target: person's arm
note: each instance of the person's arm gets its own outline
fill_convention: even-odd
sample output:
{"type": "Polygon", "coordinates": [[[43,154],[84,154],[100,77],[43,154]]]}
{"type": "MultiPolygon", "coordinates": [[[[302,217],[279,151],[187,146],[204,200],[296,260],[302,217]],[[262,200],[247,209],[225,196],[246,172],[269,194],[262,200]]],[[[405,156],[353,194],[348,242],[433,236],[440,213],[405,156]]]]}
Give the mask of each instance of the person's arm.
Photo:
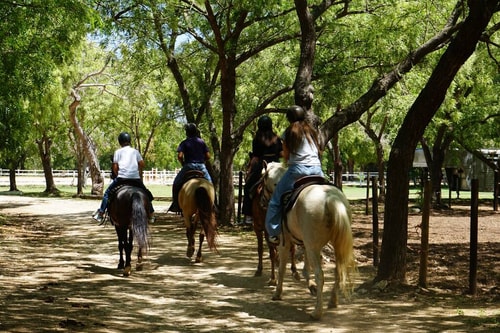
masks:
{"type": "Polygon", "coordinates": [[[184,165],[184,155],[182,151],[179,151],[177,155],[177,158],[181,164],[182,165],[184,165]]]}
{"type": "Polygon", "coordinates": [[[139,173],[142,174],[142,170],[143,171],[145,167],[145,163],[144,160],[140,160],[138,163],[138,165],[139,173]]]}
{"type": "Polygon", "coordinates": [[[118,176],[118,174],[119,168],[118,163],[113,163],[112,166],[112,170],[115,175],[118,176]]]}

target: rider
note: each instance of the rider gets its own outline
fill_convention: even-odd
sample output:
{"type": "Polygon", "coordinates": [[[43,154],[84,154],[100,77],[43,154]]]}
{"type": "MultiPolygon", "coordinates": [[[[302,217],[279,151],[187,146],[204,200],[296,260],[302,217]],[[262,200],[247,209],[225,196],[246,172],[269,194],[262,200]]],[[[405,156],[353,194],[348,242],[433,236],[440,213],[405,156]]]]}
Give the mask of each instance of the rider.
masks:
{"type": "Polygon", "coordinates": [[[275,244],[279,244],[279,235],[281,231],[282,210],[281,203],[281,198],[284,193],[293,189],[294,182],[301,177],[311,175],[317,175],[324,176],[321,166],[320,152],[317,133],[314,128],[309,125],[305,119],[305,112],[302,107],[294,105],[288,108],[287,113],[287,118],[290,123],[289,127],[285,131],[283,137],[283,156],[288,165],[288,169],[276,186],[269,203],[266,215],[265,224],[266,229],[269,235],[269,241],[275,244]]]}
{"type": "Polygon", "coordinates": [[[212,180],[210,175],[206,166],[210,158],[210,153],[208,147],[203,139],[201,139],[199,130],[194,123],[187,123],[185,127],[186,138],[180,143],[177,149],[177,157],[182,166],[181,169],[174,179],[172,190],[172,203],[168,211],[177,212],[182,212],[178,204],[178,195],[186,172],[190,170],[198,170],[203,172],[204,178],[211,182],[212,180]]]}
{"type": "Polygon", "coordinates": [[[246,176],[244,188],[244,194],[242,212],[245,216],[244,224],[252,224],[252,203],[250,195],[250,191],[260,178],[263,167],[264,161],[268,163],[273,162],[279,162],[280,157],[282,157],[282,141],[272,129],[272,120],[269,116],[265,115],[259,118],[257,125],[258,125],[258,129],[252,142],[252,152],[251,159],[249,163],[249,170],[246,176]]]}
{"type": "MultiPolygon", "coordinates": [[[[124,183],[128,180],[134,180],[134,184],[144,189],[149,194],[151,193],[146,188],[143,183],[140,175],[145,166],[145,163],[139,151],[130,146],[131,140],[130,134],[126,132],[121,132],[118,137],[118,141],[121,147],[114,152],[112,164],[112,174],[116,175],[116,176],[108,187],[103,196],[100,208],[96,212],[93,217],[97,222],[102,222],[104,214],[107,208],[108,204],[109,193],[120,184],[124,183]]],[[[154,223],[154,210],[151,202],[150,201],[149,218],[149,222],[154,223]]]]}

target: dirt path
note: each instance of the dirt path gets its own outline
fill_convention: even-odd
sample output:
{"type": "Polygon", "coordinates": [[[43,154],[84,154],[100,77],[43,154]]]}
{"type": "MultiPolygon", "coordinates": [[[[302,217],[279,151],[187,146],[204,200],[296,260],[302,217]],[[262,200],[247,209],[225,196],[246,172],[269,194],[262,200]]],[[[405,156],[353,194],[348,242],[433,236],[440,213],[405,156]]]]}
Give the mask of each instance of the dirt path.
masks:
{"type": "MultiPolygon", "coordinates": [[[[220,254],[209,253],[205,245],[204,263],[193,264],[185,257],[186,243],[181,218],[166,213],[167,203],[156,203],[158,219],[151,229],[153,246],[141,270],[134,268],[131,277],[124,279],[116,268],[118,257],[114,228],[99,226],[89,217],[98,205],[97,201],[74,199],[46,199],[0,195],[0,243],[3,249],[0,261],[0,332],[223,332],[462,332],[496,332],[500,330],[499,264],[497,254],[500,249],[500,215],[487,213],[488,223],[482,223],[480,251],[485,259],[480,268],[479,296],[473,297],[462,294],[468,282],[463,260],[467,235],[463,236],[467,219],[460,213],[458,217],[438,216],[432,218],[431,230],[440,223],[442,230],[431,234],[438,256],[431,260],[429,277],[432,287],[424,290],[415,287],[415,264],[409,263],[409,288],[397,292],[379,291],[358,286],[370,280],[374,273],[369,255],[371,250],[369,217],[355,216],[356,251],[360,273],[357,279],[357,288],[351,301],[342,300],[339,308],[326,310],[322,321],[312,322],[307,315],[313,308],[313,299],[306,291],[305,281],[293,283],[290,275],[286,276],[282,302],[270,301],[274,288],[267,286],[269,265],[266,258],[264,277],[253,277],[256,266],[256,244],[253,232],[234,229],[220,231],[220,254]],[[452,234],[452,241],[443,237],[452,234]]],[[[418,244],[417,229],[418,217],[410,220],[410,256],[418,244]]],[[[330,291],[332,283],[332,262],[325,264],[325,293],[330,291]]]]}

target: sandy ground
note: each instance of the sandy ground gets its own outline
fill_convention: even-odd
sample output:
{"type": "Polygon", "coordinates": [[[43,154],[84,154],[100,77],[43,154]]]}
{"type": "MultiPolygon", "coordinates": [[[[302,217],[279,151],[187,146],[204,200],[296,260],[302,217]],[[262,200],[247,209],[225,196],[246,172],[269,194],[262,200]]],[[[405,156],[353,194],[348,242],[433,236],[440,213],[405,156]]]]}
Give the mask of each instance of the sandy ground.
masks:
{"type": "MultiPolygon", "coordinates": [[[[478,296],[468,295],[468,217],[466,207],[456,207],[452,211],[435,213],[431,218],[431,246],[429,262],[428,289],[418,288],[418,253],[420,216],[410,216],[409,224],[408,287],[395,290],[371,288],[366,286],[375,274],[371,259],[371,218],[359,213],[354,216],[353,231],[356,238],[355,249],[360,271],[356,278],[356,288],[351,300],[343,300],[337,309],[326,309],[322,321],[312,321],[307,314],[313,309],[314,299],[309,295],[304,281],[294,282],[290,275],[285,276],[283,301],[271,301],[274,287],[268,286],[269,264],[266,257],[263,277],[253,277],[257,265],[255,236],[253,232],[235,227],[220,230],[220,254],[211,253],[204,247],[204,262],[196,265],[185,257],[186,243],[182,219],[178,216],[166,213],[168,202],[156,202],[157,221],[151,228],[152,247],[143,265],[134,267],[131,277],[125,278],[116,267],[118,258],[116,238],[113,227],[97,225],[90,217],[100,203],[96,200],[41,198],[0,195],[0,243],[3,249],[0,259],[0,332],[295,332],[500,332],[500,269],[498,255],[500,248],[500,215],[487,207],[480,213],[478,296]]],[[[333,263],[325,261],[325,301],[333,280],[333,263]]]]}

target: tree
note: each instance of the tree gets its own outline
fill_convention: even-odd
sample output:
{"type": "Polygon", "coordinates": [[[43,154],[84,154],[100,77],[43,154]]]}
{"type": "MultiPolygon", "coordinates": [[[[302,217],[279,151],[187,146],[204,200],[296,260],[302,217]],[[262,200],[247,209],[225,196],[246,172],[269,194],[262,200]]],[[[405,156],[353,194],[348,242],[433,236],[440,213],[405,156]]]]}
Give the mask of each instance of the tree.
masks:
{"type": "Polygon", "coordinates": [[[404,282],[406,270],[408,195],[408,173],[412,163],[415,149],[427,126],[443,101],[449,86],[460,68],[474,51],[493,14],[499,9],[500,1],[489,1],[469,2],[469,12],[463,23],[445,51],[424,88],[419,95],[410,109],[393,144],[388,164],[387,175],[387,192],[385,208],[384,225],[381,254],[381,259],[375,280],[386,280],[400,282],[404,282]]]}
{"type": "MultiPolygon", "coordinates": [[[[63,3],[55,0],[36,0],[27,2],[4,1],[0,3],[0,14],[3,23],[0,28],[0,79],[4,82],[3,88],[0,92],[0,112],[6,124],[12,124],[16,126],[15,131],[2,131],[2,133],[10,136],[8,140],[0,140],[9,144],[0,146],[2,158],[12,171],[17,168],[25,155],[30,129],[33,124],[33,118],[26,108],[29,100],[42,99],[46,84],[52,80],[54,71],[56,67],[72,56],[72,47],[80,42],[87,31],[92,27],[94,22],[91,9],[86,2],[69,0],[63,3]]],[[[11,188],[16,188],[14,182],[14,175],[11,171],[11,188]]],[[[48,137],[44,143],[50,142],[48,137]]],[[[48,190],[52,190],[50,183],[48,190]]]]}

